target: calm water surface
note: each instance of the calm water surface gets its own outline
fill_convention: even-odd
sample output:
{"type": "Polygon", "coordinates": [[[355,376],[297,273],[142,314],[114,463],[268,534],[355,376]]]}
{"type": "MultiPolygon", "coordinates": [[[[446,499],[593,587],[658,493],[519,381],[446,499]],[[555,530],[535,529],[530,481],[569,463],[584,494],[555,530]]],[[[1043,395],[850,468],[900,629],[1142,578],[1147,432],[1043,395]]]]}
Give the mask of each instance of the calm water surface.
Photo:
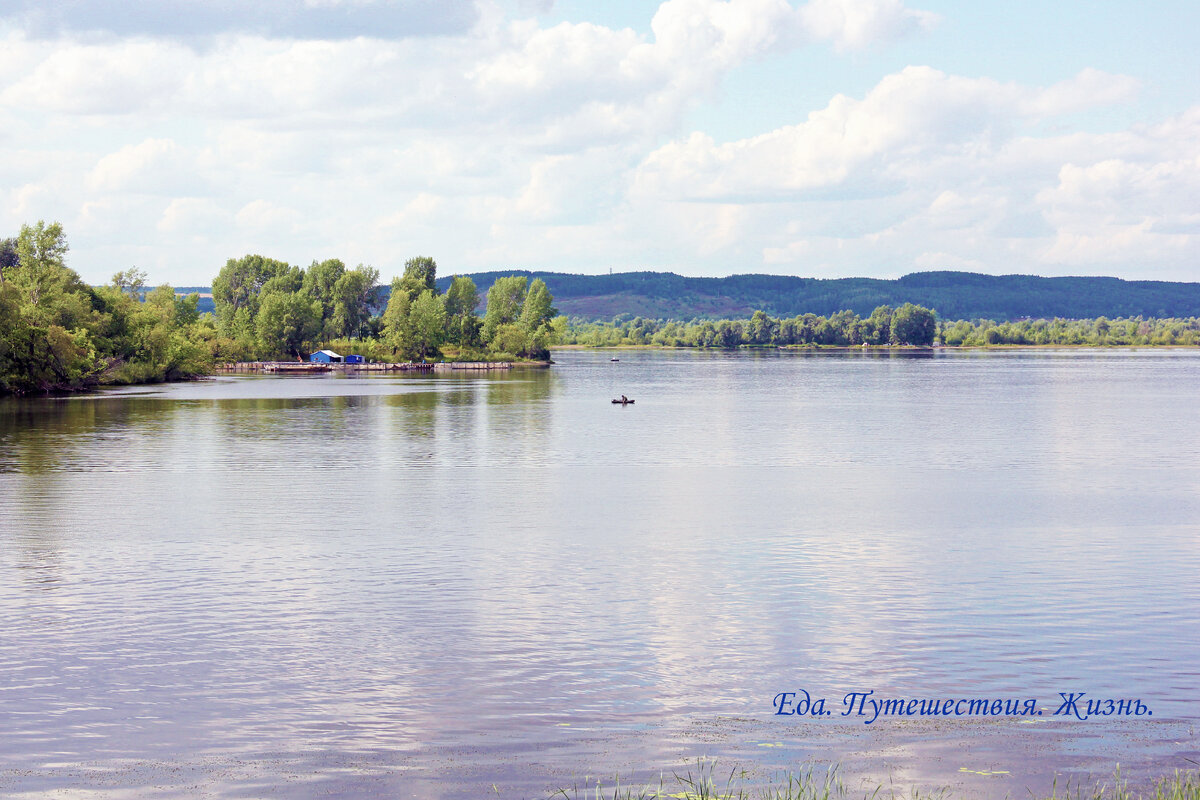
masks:
{"type": "Polygon", "coordinates": [[[244,377],[0,405],[0,796],[98,797],[537,797],[596,776],[642,782],[705,757],[761,777],[806,763],[839,763],[848,783],[948,786],[960,797],[1014,797],[1068,778],[1164,773],[1200,760],[1200,359],[1198,351],[863,354],[636,352],[558,352],[553,370],[443,376],[244,377]],[[882,719],[872,725],[839,716],[846,692],[873,690],[881,697],[1036,697],[1045,715],[1031,719],[882,719]],[[1155,716],[1070,720],[1052,716],[1062,691],[1100,698],[1141,698],[1155,716]],[[828,699],[836,715],[821,720],[772,717],[774,695],[802,689],[828,699]],[[622,393],[637,405],[610,405],[622,393]]]}

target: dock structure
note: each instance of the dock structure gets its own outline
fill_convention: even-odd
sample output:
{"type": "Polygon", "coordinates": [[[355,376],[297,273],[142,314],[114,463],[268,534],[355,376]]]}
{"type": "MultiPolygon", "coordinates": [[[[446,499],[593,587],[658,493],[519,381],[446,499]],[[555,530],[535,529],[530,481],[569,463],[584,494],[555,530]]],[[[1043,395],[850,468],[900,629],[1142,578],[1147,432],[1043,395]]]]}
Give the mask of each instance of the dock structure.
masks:
{"type": "Polygon", "coordinates": [[[433,365],[436,371],[473,370],[507,370],[513,367],[512,362],[441,362],[433,365]]]}
{"type": "Polygon", "coordinates": [[[432,371],[436,365],[429,363],[412,362],[394,363],[357,363],[287,362],[269,362],[257,361],[220,364],[216,368],[219,372],[250,373],[294,374],[298,375],[331,372],[355,373],[360,372],[381,372],[432,371]]]}

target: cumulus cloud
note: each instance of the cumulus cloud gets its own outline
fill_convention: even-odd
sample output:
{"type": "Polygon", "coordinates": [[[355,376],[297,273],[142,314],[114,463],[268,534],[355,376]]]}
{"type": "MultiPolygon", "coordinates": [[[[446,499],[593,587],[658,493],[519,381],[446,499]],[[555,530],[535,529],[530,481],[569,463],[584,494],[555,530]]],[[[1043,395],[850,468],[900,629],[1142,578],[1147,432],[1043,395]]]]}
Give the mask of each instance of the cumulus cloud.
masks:
{"type": "MultiPolygon", "coordinates": [[[[72,236],[73,264],[98,281],[130,262],[187,270],[175,282],[203,284],[228,257],[259,250],[300,264],[324,254],[376,264],[388,275],[414,253],[434,253],[447,271],[537,265],[562,269],[655,268],[714,273],[770,270],[812,275],[893,274],[946,265],[1001,271],[1110,271],[1152,252],[1164,270],[1188,270],[1197,256],[1200,111],[1117,131],[1047,133],[1080,112],[1127,102],[1139,92],[1138,80],[1091,70],[1039,87],[909,66],[856,95],[834,94],[791,124],[731,142],[682,128],[690,110],[719,92],[726,75],[751,61],[816,43],[842,50],[869,47],[930,28],[937,18],[892,0],[666,0],[643,32],[588,23],[505,18],[499,4],[480,0],[471,22],[440,36],[398,34],[385,26],[364,36],[323,38],[253,23],[254,10],[232,11],[221,33],[199,48],[165,24],[132,36],[93,36],[43,20],[38,31],[69,34],[55,40],[8,28],[0,34],[0,179],[0,223],[9,230],[36,218],[62,219],[72,236]]],[[[295,15],[338,13],[361,21],[393,4],[352,0],[296,0],[295,15]]],[[[0,1],[0,12],[30,24],[31,4],[0,1]]],[[[117,34],[132,22],[112,21],[105,30],[117,34]]]]}
{"type": "Polygon", "coordinates": [[[68,33],[98,33],[126,36],[176,37],[185,38],[227,33],[246,33],[274,37],[332,39],[366,36],[393,38],[463,33],[477,21],[478,13],[474,0],[253,0],[59,0],[0,0],[0,18],[16,24],[36,38],[53,37],[68,33]]]}
{"type": "MultiPolygon", "coordinates": [[[[1037,135],[1038,123],[1132,99],[1140,84],[1129,78],[1090,70],[1045,88],[949,75],[927,67],[910,67],[884,78],[861,98],[838,96],[800,123],[746,139],[720,143],[700,131],[652,150],[635,170],[630,199],[644,209],[736,204],[745,211],[725,253],[734,260],[748,257],[739,243],[760,242],[760,262],[773,268],[810,274],[846,274],[848,265],[859,264],[864,274],[901,274],[913,269],[966,268],[988,271],[1109,272],[1133,265],[1169,277],[1188,275],[1200,251],[1200,108],[1159,124],[1108,133],[1037,135]]],[[[661,212],[663,230],[683,241],[694,233],[670,222],[677,212],[661,212]]]]}
{"type": "Polygon", "coordinates": [[[651,153],[640,167],[636,182],[640,191],[682,199],[704,200],[800,198],[856,179],[878,191],[913,180],[917,174],[929,174],[931,165],[948,169],[982,151],[992,151],[1011,138],[1019,122],[1077,111],[1128,97],[1137,84],[1122,76],[1103,76],[1093,70],[1050,88],[1024,87],[1016,84],[948,75],[929,67],[910,67],[886,77],[860,100],[838,94],[825,108],[811,113],[806,121],[748,139],[719,144],[702,132],[668,144],[651,153]]]}
{"type": "Polygon", "coordinates": [[[812,0],[798,12],[802,27],[815,39],[832,41],[841,50],[858,49],[883,42],[892,41],[912,33],[932,28],[940,19],[938,15],[931,12],[906,8],[899,0],[812,0]]]}

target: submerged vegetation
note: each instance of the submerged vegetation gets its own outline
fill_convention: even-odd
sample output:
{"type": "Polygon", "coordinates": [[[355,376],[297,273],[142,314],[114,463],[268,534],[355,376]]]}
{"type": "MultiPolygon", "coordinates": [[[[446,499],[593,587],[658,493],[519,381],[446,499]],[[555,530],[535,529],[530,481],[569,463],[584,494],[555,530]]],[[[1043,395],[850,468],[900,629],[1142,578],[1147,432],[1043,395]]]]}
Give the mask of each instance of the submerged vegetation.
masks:
{"type": "MultiPolygon", "coordinates": [[[[952,800],[953,795],[946,790],[923,791],[916,788],[901,790],[893,786],[850,789],[838,776],[836,766],[818,774],[811,766],[798,772],[789,772],[766,783],[751,782],[746,771],[735,768],[727,774],[719,773],[714,761],[698,761],[695,768],[660,779],[657,785],[632,788],[615,783],[607,786],[596,780],[559,789],[550,796],[550,800],[711,800],[878,800],[901,798],[908,800],[952,800]]],[[[1118,770],[1112,779],[1084,786],[1065,784],[1061,789],[1056,781],[1050,794],[1041,798],[1028,791],[1024,793],[1035,800],[1200,800],[1200,773],[1193,771],[1176,771],[1172,776],[1161,778],[1139,789],[1131,787],[1118,770]]]]}
{"type": "Polygon", "coordinates": [[[337,258],[313,263],[306,269],[256,254],[229,260],[213,281],[214,313],[199,313],[199,293],[179,296],[169,284],[147,290],[145,273],[135,268],[117,272],[108,286],[91,287],[66,265],[67,240],[60,223],[24,225],[17,237],[0,240],[0,395],[79,390],[102,384],[142,383],[186,379],[211,373],[217,362],[247,359],[298,359],[327,346],[383,361],[441,358],[464,360],[547,359],[549,346],[565,328],[544,282],[515,276],[498,280],[489,288],[485,316],[478,316],[479,293],[470,278],[456,277],[443,295],[436,285],[436,264],[432,258],[411,258],[389,289],[379,286],[379,271],[364,264],[350,270],[337,258]]]}

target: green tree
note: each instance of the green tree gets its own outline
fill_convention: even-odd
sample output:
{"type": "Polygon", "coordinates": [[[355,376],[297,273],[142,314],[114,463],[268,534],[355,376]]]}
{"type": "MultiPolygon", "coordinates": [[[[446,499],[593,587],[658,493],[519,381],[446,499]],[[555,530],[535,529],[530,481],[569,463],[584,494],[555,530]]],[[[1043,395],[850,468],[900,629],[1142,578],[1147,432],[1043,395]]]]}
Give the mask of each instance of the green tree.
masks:
{"type": "Polygon", "coordinates": [[[491,350],[496,353],[518,355],[528,350],[529,338],[527,332],[519,325],[512,323],[506,323],[497,328],[491,344],[491,350]]]}
{"type": "Polygon", "coordinates": [[[259,308],[260,294],[268,281],[289,271],[289,264],[257,255],[247,255],[240,259],[229,259],[214,280],[212,285],[215,314],[219,329],[223,334],[234,337],[252,336],[255,331],[255,321],[259,308]]]}
{"type": "Polygon", "coordinates": [[[69,248],[61,224],[57,222],[47,225],[41,220],[35,226],[23,225],[16,242],[17,266],[12,271],[12,281],[23,291],[33,306],[41,306],[47,297],[65,291],[73,275],[65,266],[65,256],[69,248]]]}
{"type": "Polygon", "coordinates": [[[18,266],[19,262],[19,257],[17,249],[17,239],[13,237],[0,239],[0,285],[3,285],[5,281],[5,273],[10,272],[18,266]]]}
{"type": "Polygon", "coordinates": [[[389,301],[383,315],[382,340],[398,357],[408,359],[412,357],[414,338],[410,320],[411,301],[401,286],[401,278],[396,278],[392,281],[389,301]]]}
{"type": "Polygon", "coordinates": [[[436,296],[438,292],[436,285],[437,264],[432,257],[413,257],[406,262],[403,276],[401,280],[401,288],[408,295],[410,303],[415,302],[423,291],[429,291],[436,296]]]}
{"type": "Polygon", "coordinates": [[[892,314],[891,323],[891,341],[896,344],[903,344],[925,346],[933,345],[937,330],[937,322],[936,317],[932,311],[926,308],[909,303],[905,303],[892,314]]]}
{"type": "Polygon", "coordinates": [[[552,305],[553,299],[544,281],[539,278],[533,280],[524,299],[519,319],[519,323],[523,329],[532,334],[544,325],[548,324],[558,313],[552,305]]]}
{"type": "MultiPolygon", "coordinates": [[[[543,280],[535,278],[530,285],[524,301],[518,323],[519,327],[525,333],[526,339],[524,348],[517,352],[525,357],[543,359],[549,358],[549,347],[558,332],[551,325],[558,312],[552,305],[553,300],[543,280]]],[[[647,329],[652,329],[653,325],[652,321],[646,321],[638,330],[638,337],[644,340],[647,329]]]]}
{"type": "Polygon", "coordinates": [[[346,272],[345,264],[340,259],[328,259],[320,262],[314,260],[304,273],[303,287],[310,297],[320,302],[322,306],[323,335],[328,338],[335,338],[343,333],[334,329],[333,322],[338,296],[337,290],[338,282],[346,272]]]}
{"type": "Polygon", "coordinates": [[[481,333],[484,341],[490,345],[495,337],[498,329],[503,325],[516,323],[520,317],[524,304],[527,288],[527,278],[523,276],[498,277],[487,292],[487,301],[481,333]]]}
{"type": "Polygon", "coordinates": [[[316,340],[321,330],[321,304],[303,292],[269,291],[262,295],[256,321],[256,329],[260,344],[267,354],[284,353],[299,357],[306,348],[316,340]]]}
{"type": "Polygon", "coordinates": [[[425,290],[412,304],[409,316],[414,348],[419,358],[423,359],[430,353],[434,351],[443,340],[446,324],[446,312],[442,301],[429,290],[425,290]]]}
{"type": "Polygon", "coordinates": [[[347,271],[337,280],[334,290],[335,298],[332,323],[326,327],[336,332],[340,336],[361,338],[365,324],[372,314],[373,308],[378,305],[381,293],[378,282],[379,272],[373,267],[360,264],[355,269],[347,271]]]}
{"type": "Polygon", "coordinates": [[[869,318],[863,322],[863,343],[871,345],[886,345],[892,341],[892,328],[894,312],[889,305],[882,305],[875,308],[869,318]]]}
{"type": "Polygon", "coordinates": [[[147,274],[143,271],[134,267],[115,273],[110,284],[119,291],[137,299],[141,298],[145,289],[147,274]]]}
{"type": "Polygon", "coordinates": [[[761,310],[756,310],[746,328],[747,338],[751,344],[769,344],[774,337],[777,329],[778,323],[761,310]]]}
{"type": "Polygon", "coordinates": [[[464,347],[476,347],[481,344],[480,333],[482,323],[476,312],[479,302],[479,293],[473,280],[465,276],[455,276],[444,298],[444,303],[447,316],[447,337],[449,342],[464,347]]]}

